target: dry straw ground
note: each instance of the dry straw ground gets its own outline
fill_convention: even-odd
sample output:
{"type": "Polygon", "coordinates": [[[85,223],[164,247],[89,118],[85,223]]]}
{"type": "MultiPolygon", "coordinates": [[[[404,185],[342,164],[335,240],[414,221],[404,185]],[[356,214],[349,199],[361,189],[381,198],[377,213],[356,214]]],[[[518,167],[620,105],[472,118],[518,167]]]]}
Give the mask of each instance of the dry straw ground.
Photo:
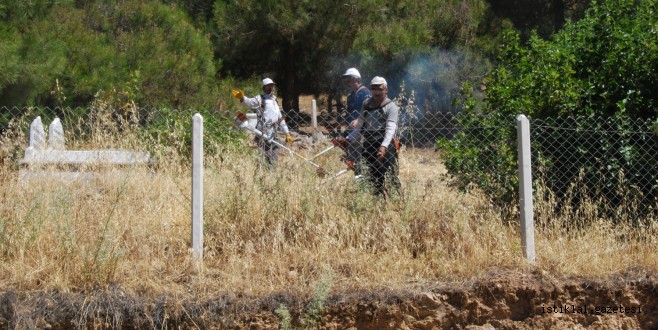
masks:
{"type": "MultiPolygon", "coordinates": [[[[658,270],[658,237],[655,223],[636,228],[593,218],[585,228],[567,230],[559,218],[549,219],[540,212],[537,221],[549,223],[535,233],[538,260],[535,265],[526,264],[521,254],[517,219],[505,219],[478,193],[462,193],[447,186],[441,161],[433,150],[402,150],[400,161],[403,196],[399,199],[377,200],[346,175],[318,187],[321,180],[312,168],[282,152],[279,169],[273,173],[259,170],[255,151],[249,148],[231,149],[221,147],[206,158],[204,261],[196,264],[190,255],[190,167],[185,157],[163,147],[159,152],[159,165],[156,170],[139,168],[106,174],[91,182],[66,183],[42,180],[26,183],[18,180],[14,159],[5,159],[0,177],[0,288],[5,291],[29,292],[44,291],[70,293],[119,288],[133,294],[163,294],[201,301],[225,295],[260,297],[280,293],[305,299],[312,296],[319,283],[328,281],[331,293],[364,292],[383,289],[401,291],[441,283],[452,283],[457,286],[500,270],[524,273],[541,273],[552,278],[579,276],[590,278],[613,278],[629,272],[652,274],[658,270]]],[[[28,145],[24,136],[15,136],[10,143],[28,145]]],[[[336,151],[323,161],[337,164],[339,155],[336,151]]],[[[133,141],[119,145],[135,148],[147,147],[133,141]]],[[[74,148],[92,148],[90,144],[78,144],[74,148]]],[[[297,150],[310,155],[314,150],[297,150]]]]}

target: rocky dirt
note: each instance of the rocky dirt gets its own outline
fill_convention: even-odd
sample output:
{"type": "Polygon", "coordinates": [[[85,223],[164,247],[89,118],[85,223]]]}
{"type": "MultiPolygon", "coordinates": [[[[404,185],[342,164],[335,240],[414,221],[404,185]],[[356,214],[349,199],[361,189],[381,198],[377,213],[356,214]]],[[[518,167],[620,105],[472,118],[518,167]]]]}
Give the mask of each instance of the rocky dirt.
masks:
{"type": "MultiPolygon", "coordinates": [[[[565,278],[559,279],[539,273],[496,272],[473,281],[452,285],[442,284],[428,285],[402,290],[381,289],[369,292],[332,292],[315,327],[321,329],[658,329],[658,278],[640,272],[606,279],[565,278]]],[[[0,291],[0,328],[38,329],[103,328],[135,329],[139,328],[278,329],[281,322],[275,311],[281,305],[287,306],[292,315],[292,328],[302,328],[300,321],[308,307],[308,301],[283,293],[262,297],[232,297],[224,296],[202,301],[195,300],[193,296],[141,295],[129,293],[118,288],[108,288],[85,293],[27,292],[0,291]]]]}

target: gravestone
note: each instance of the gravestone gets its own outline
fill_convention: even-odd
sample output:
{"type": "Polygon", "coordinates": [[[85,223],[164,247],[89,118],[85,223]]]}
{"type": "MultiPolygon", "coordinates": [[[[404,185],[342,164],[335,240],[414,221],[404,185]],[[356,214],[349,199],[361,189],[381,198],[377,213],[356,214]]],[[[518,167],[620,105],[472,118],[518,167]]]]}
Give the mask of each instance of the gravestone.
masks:
{"type": "Polygon", "coordinates": [[[65,143],[63,127],[59,118],[55,118],[55,120],[49,125],[48,140],[48,148],[54,150],[65,150],[65,143]]]}
{"type": "Polygon", "coordinates": [[[29,146],[34,150],[42,150],[46,149],[46,135],[44,127],[40,115],[30,124],[30,139],[29,146]]]}
{"type": "Polygon", "coordinates": [[[123,150],[66,150],[63,128],[60,120],[56,118],[49,127],[48,141],[40,116],[30,124],[30,140],[23,159],[19,161],[19,176],[22,181],[28,179],[42,179],[53,178],[64,179],[65,181],[82,180],[88,181],[95,178],[106,178],[115,175],[121,176],[120,171],[124,174],[131,172],[125,170],[137,166],[143,166],[150,167],[156,163],[149,152],[145,151],[140,152],[123,150]]]}

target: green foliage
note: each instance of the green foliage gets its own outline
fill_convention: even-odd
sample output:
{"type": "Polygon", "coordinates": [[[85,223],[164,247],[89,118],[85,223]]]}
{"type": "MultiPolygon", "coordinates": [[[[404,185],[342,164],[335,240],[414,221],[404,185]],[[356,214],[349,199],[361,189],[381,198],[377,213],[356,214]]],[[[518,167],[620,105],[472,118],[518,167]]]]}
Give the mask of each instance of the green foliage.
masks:
{"type": "Polygon", "coordinates": [[[323,274],[321,281],[317,284],[311,301],[307,307],[305,312],[301,319],[301,324],[306,327],[309,328],[315,327],[322,317],[322,312],[324,311],[325,305],[331,286],[331,276],[328,274],[323,274]]]}
{"type": "Polygon", "coordinates": [[[0,57],[0,101],[0,105],[85,106],[92,102],[98,91],[119,90],[135,71],[140,71],[140,96],[134,100],[139,106],[184,108],[197,107],[217,107],[222,101],[213,80],[221,74],[244,79],[267,74],[282,82],[279,90],[284,98],[284,109],[290,110],[290,98],[302,94],[337,93],[340,73],[350,66],[360,67],[365,79],[382,74],[396,87],[403,81],[418,93],[419,100],[431,107],[442,107],[432,96],[448,90],[448,97],[454,97],[456,90],[452,81],[429,78],[447,71],[441,66],[452,58],[458,59],[456,75],[469,82],[490,68],[484,57],[495,53],[499,23],[485,0],[436,0],[383,2],[371,0],[342,4],[331,1],[269,1],[159,0],[137,1],[7,0],[0,3],[0,57]],[[420,60],[428,63],[425,76],[416,76],[412,72],[420,60]],[[457,49],[447,58],[445,49],[457,49]],[[59,97],[52,96],[56,88],[59,97]]]}
{"type": "MultiPolygon", "coordinates": [[[[317,283],[311,300],[302,314],[299,321],[302,329],[312,329],[316,328],[322,316],[331,286],[332,276],[326,272],[322,277],[321,281],[317,283]]],[[[286,329],[290,330],[294,329],[290,312],[286,306],[282,304],[274,311],[280,320],[279,324],[281,329],[286,329]]]]}
{"type": "MultiPolygon", "coordinates": [[[[397,87],[403,83],[410,89],[415,91],[417,101],[421,108],[429,112],[447,112],[459,110],[451,101],[459,96],[460,85],[464,82],[474,82],[491,70],[492,65],[486,57],[495,52],[489,37],[481,35],[479,29],[483,22],[487,8],[485,1],[475,0],[467,1],[427,1],[399,3],[382,8],[379,15],[372,15],[371,22],[358,29],[351,52],[353,57],[359,60],[362,73],[370,77],[377,75],[386,77],[389,82],[390,95],[396,95],[399,91],[397,87]]],[[[372,7],[379,7],[374,4],[368,4],[372,7]]]]}
{"type": "Polygon", "coordinates": [[[279,325],[279,329],[284,330],[292,330],[293,328],[291,322],[292,322],[292,318],[289,311],[285,305],[281,305],[275,310],[275,314],[280,318],[279,325]]]}
{"type": "Polygon", "coordinates": [[[11,42],[0,41],[0,55],[8,58],[0,75],[0,105],[88,106],[99,91],[121,90],[127,82],[137,78],[136,84],[140,92],[131,100],[141,106],[157,106],[182,108],[199,107],[215,107],[219,105],[215,83],[216,63],[209,38],[194,27],[183,10],[173,5],[165,5],[158,1],[130,1],[112,2],[99,0],[73,6],[67,2],[47,1],[37,1],[45,4],[37,14],[16,14],[25,11],[32,12],[28,5],[16,5],[13,10],[5,9],[4,16],[19,17],[28,16],[32,18],[29,23],[19,21],[9,25],[0,25],[0,36],[9,35],[11,42]],[[55,87],[61,97],[53,97],[55,87]]]}
{"type": "Polygon", "coordinates": [[[359,22],[356,16],[346,14],[349,7],[337,5],[327,1],[288,1],[284,2],[251,0],[232,2],[216,1],[214,11],[216,45],[224,65],[222,73],[243,78],[251,77],[255,73],[269,76],[279,81],[285,80],[289,85],[280,85],[281,94],[292,94],[319,92],[318,86],[329,87],[328,82],[324,81],[325,73],[329,70],[330,60],[336,54],[343,53],[349,48],[354,31],[354,24],[359,22]]]}
{"type": "Polygon", "coordinates": [[[49,14],[51,9],[57,5],[62,5],[71,3],[71,0],[33,0],[29,1],[19,0],[4,0],[0,5],[0,18],[4,20],[16,21],[24,23],[29,20],[46,16],[49,14]]]}
{"type": "Polygon", "coordinates": [[[242,1],[232,2],[216,1],[214,9],[217,35],[216,46],[225,65],[222,71],[226,74],[244,78],[251,77],[254,73],[272,76],[275,80],[286,81],[279,88],[284,99],[284,109],[289,110],[286,99],[302,94],[336,93],[341,73],[348,67],[358,66],[365,81],[376,75],[385,76],[393,88],[391,95],[397,94],[396,86],[403,82],[417,91],[421,100],[435,94],[437,81],[434,77],[444,71],[443,67],[433,65],[452,57],[439,49],[458,47],[455,58],[465,59],[456,65],[462,73],[483,74],[489,67],[478,68],[486,51],[473,51],[478,34],[478,30],[487,8],[483,0],[454,1],[425,0],[384,3],[377,1],[362,1],[338,5],[331,1],[275,2],[242,1]],[[421,77],[412,76],[411,71],[418,70],[427,73],[421,77]]]}
{"type": "Polygon", "coordinates": [[[471,109],[467,109],[454,118],[456,122],[463,129],[450,140],[441,138],[437,143],[437,147],[441,150],[441,155],[449,172],[454,176],[454,184],[465,191],[476,187],[480,189],[490,198],[492,203],[504,210],[517,200],[518,195],[517,191],[518,183],[516,156],[516,131],[514,117],[500,112],[493,112],[486,115],[478,114],[471,109]]]}
{"type": "Polygon", "coordinates": [[[0,57],[7,62],[0,64],[0,104],[5,105],[35,104],[34,100],[39,94],[48,90],[55,78],[63,69],[67,65],[64,57],[66,45],[53,36],[52,31],[44,26],[53,11],[62,6],[66,6],[70,1],[37,0],[39,1],[5,1],[0,8],[0,15],[2,19],[0,23],[0,57]]]}
{"type": "Polygon", "coordinates": [[[55,78],[67,65],[64,57],[66,45],[58,39],[52,37],[52,31],[40,30],[39,27],[46,23],[42,20],[36,20],[29,25],[25,26],[22,30],[9,26],[0,33],[4,35],[8,34],[12,41],[7,42],[1,41],[0,51],[7,55],[8,60],[6,64],[7,71],[0,74],[2,78],[0,85],[0,104],[7,105],[17,105],[23,103],[34,104],[26,100],[33,100],[42,92],[48,91],[55,78]]]}
{"type": "Polygon", "coordinates": [[[10,85],[17,83],[19,77],[21,72],[21,63],[20,54],[21,44],[22,44],[17,31],[6,25],[0,22],[0,52],[3,56],[3,60],[0,63],[0,91],[10,85]]]}
{"type": "Polygon", "coordinates": [[[196,113],[203,115],[204,129],[204,153],[209,154],[217,154],[222,147],[234,146],[245,137],[241,131],[231,129],[234,119],[230,116],[210,110],[190,111],[192,110],[180,110],[164,108],[155,110],[144,116],[150,119],[144,130],[142,130],[143,138],[150,142],[148,145],[157,146],[165,149],[163,150],[151,150],[158,154],[166,158],[170,153],[175,153],[179,155],[184,155],[191,156],[192,124],[192,116],[196,113]]]}
{"type": "Polygon", "coordinates": [[[409,48],[416,49],[438,48],[447,49],[462,44],[472,43],[487,9],[486,2],[477,0],[461,1],[448,1],[427,0],[423,1],[400,1],[383,5],[377,1],[364,1],[359,4],[360,12],[364,13],[363,22],[354,39],[354,51],[373,51],[377,54],[386,55],[392,55],[409,48]]]}
{"type": "MultiPolygon", "coordinates": [[[[484,81],[487,94],[486,103],[477,111],[473,97],[467,97],[463,103],[465,111],[459,122],[464,131],[451,141],[441,141],[437,144],[444,149],[449,171],[458,177],[462,187],[472,185],[482,188],[492,199],[502,204],[514,203],[514,195],[507,191],[514,188],[515,166],[492,167],[489,157],[499,157],[510,166],[516,156],[516,135],[510,132],[501,132],[499,127],[511,127],[513,115],[524,114],[537,118],[562,117],[570,115],[583,115],[601,118],[615,117],[622,122],[630,118],[650,118],[656,116],[658,93],[655,87],[658,83],[658,14],[658,3],[651,1],[609,0],[594,4],[581,21],[567,24],[564,29],[547,41],[533,35],[524,46],[520,43],[518,34],[509,31],[504,34],[498,67],[484,81]],[[468,133],[484,125],[489,128],[474,135],[468,133]],[[508,185],[508,190],[500,188],[508,185]]],[[[544,152],[545,166],[551,166],[550,171],[572,175],[571,180],[578,176],[578,171],[557,164],[573,164],[579,159],[570,159],[569,153],[544,152]],[[546,159],[548,153],[557,158],[546,159]]],[[[629,154],[608,157],[612,167],[619,170],[605,173],[613,176],[621,170],[620,165],[639,161],[636,157],[629,154]]],[[[628,139],[622,139],[613,146],[618,150],[634,150],[639,142],[628,139]]],[[[596,143],[587,145],[585,154],[595,154],[604,145],[596,143]]],[[[565,145],[586,146],[575,135],[565,145]]],[[[614,124],[607,128],[628,131],[628,126],[614,124]]],[[[594,175],[598,169],[586,166],[585,170],[594,175]]],[[[466,93],[473,95],[474,89],[466,87],[466,93]]],[[[558,182],[547,182],[556,187],[558,182]]],[[[592,186],[590,191],[601,191],[592,186]]]]}
{"type": "MultiPolygon", "coordinates": [[[[97,93],[103,90],[121,89],[120,84],[130,79],[126,71],[126,64],[118,55],[110,34],[94,31],[95,24],[100,24],[100,19],[93,16],[93,11],[87,11],[81,8],[62,8],[55,14],[50,22],[44,22],[39,30],[45,29],[48,25],[53,32],[53,38],[58,38],[67,45],[66,58],[68,65],[57,77],[62,83],[62,90],[67,99],[66,106],[87,106],[93,100],[97,93]],[[95,22],[94,25],[89,26],[89,22],[95,22]]],[[[46,91],[43,91],[41,102],[48,105],[61,105],[54,104],[46,91]]]]}
{"type": "Polygon", "coordinates": [[[656,3],[651,1],[639,1],[608,0],[593,6],[585,19],[573,24],[569,24],[549,42],[536,36],[531,37],[526,47],[519,45],[518,35],[508,32],[504,41],[504,51],[501,56],[501,68],[493,73],[487,94],[491,108],[503,112],[546,116],[572,114],[587,114],[596,113],[609,116],[621,110],[617,103],[624,102],[626,115],[645,117],[654,115],[658,95],[653,87],[658,81],[658,75],[655,69],[658,62],[658,39],[656,35],[656,3]]]}
{"type": "Polygon", "coordinates": [[[209,40],[195,29],[187,20],[186,16],[181,10],[156,3],[145,3],[136,1],[125,3],[104,19],[117,22],[114,44],[127,68],[139,68],[141,75],[140,87],[144,95],[144,105],[153,106],[171,106],[180,108],[210,106],[217,103],[211,97],[215,95],[214,84],[215,66],[212,47],[209,40]],[[122,21],[125,25],[121,26],[122,21]]]}
{"type": "MultiPolygon", "coordinates": [[[[430,87],[433,81],[412,86],[414,79],[405,68],[428,56],[433,64],[441,61],[442,55],[432,55],[432,49],[460,46],[466,55],[477,42],[478,30],[487,10],[484,0],[453,1],[423,0],[382,4],[374,0],[338,5],[330,1],[275,2],[244,1],[232,2],[206,0],[192,1],[164,0],[135,1],[67,1],[45,0],[24,2],[12,0],[2,3],[0,13],[4,19],[0,26],[0,53],[4,60],[0,74],[0,104],[7,106],[88,106],[100,91],[120,90],[136,71],[140,72],[138,84],[140,92],[133,100],[139,106],[184,108],[221,106],[225,94],[214,85],[217,73],[244,79],[267,74],[282,82],[279,90],[284,99],[284,109],[290,110],[285,101],[300,94],[336,92],[340,73],[350,66],[360,66],[366,79],[377,74],[386,76],[394,86],[405,79],[412,88],[418,87],[421,98],[434,92],[430,87]],[[215,25],[207,25],[211,16],[215,25]]],[[[466,72],[483,62],[478,60],[461,72],[466,72]]],[[[427,74],[443,72],[438,66],[427,74]]],[[[465,58],[472,58],[476,52],[470,52],[465,58]]]]}
{"type": "Polygon", "coordinates": [[[532,31],[536,31],[540,35],[545,38],[550,36],[561,29],[567,21],[575,21],[580,19],[584,16],[584,12],[592,0],[489,0],[496,19],[501,19],[510,20],[516,30],[520,31],[523,40],[527,40],[532,31]]]}

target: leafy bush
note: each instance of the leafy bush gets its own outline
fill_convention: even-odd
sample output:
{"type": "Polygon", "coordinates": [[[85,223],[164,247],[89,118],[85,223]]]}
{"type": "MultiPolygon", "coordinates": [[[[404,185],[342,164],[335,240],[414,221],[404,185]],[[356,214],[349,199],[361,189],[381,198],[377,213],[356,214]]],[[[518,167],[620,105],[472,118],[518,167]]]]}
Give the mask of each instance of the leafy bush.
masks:
{"type": "MultiPolygon", "coordinates": [[[[593,3],[582,20],[568,24],[550,40],[544,40],[535,35],[530,38],[527,44],[521,44],[516,33],[508,31],[504,34],[499,66],[483,81],[487,95],[485,103],[478,109],[473,97],[466,96],[463,104],[464,112],[457,120],[463,131],[450,141],[439,141],[438,146],[443,149],[448,170],[458,178],[461,187],[478,186],[500,205],[515,203],[516,149],[516,136],[513,130],[513,115],[524,114],[536,119],[559,118],[571,115],[584,115],[598,118],[602,129],[619,129],[622,136],[631,128],[623,123],[629,119],[655,117],[658,109],[658,40],[658,3],[653,1],[607,0],[593,3]],[[613,118],[612,124],[606,124],[607,118],[613,118]]],[[[615,155],[606,158],[610,170],[601,173],[598,166],[582,165],[587,176],[616,176],[629,169],[625,165],[643,162],[638,158],[641,141],[621,138],[611,145],[604,142],[585,144],[572,134],[564,145],[585,148],[577,153],[566,153],[561,150],[543,151],[542,166],[555,173],[568,173],[569,177],[561,179],[569,182],[578,178],[579,172],[569,165],[586,163],[588,159],[572,158],[581,155],[603,153],[602,148],[613,148],[618,151],[615,155]]],[[[591,185],[587,191],[604,193],[607,201],[615,200],[612,187],[602,190],[591,185]]],[[[549,179],[548,185],[559,190],[560,183],[549,179]]],[[[656,182],[658,173],[654,173],[649,181],[656,182]]],[[[532,149],[540,149],[545,146],[535,144],[532,149]]],[[[622,184],[607,180],[606,185],[622,184]]],[[[592,179],[589,184],[596,185],[600,182],[592,179]]],[[[466,95],[474,90],[466,86],[466,95]]],[[[643,195],[650,198],[654,193],[643,195]]]]}
{"type": "Polygon", "coordinates": [[[153,110],[149,117],[153,119],[145,128],[144,138],[151,141],[150,145],[157,146],[162,146],[166,148],[165,153],[170,152],[174,152],[180,155],[184,155],[191,156],[192,126],[192,117],[194,113],[198,113],[202,115],[204,120],[204,153],[208,155],[213,155],[217,154],[220,148],[230,146],[241,146],[238,142],[246,136],[242,131],[231,129],[234,120],[230,114],[220,113],[209,110],[202,110],[198,111],[169,109],[165,109],[153,110]]]}
{"type": "Polygon", "coordinates": [[[464,190],[468,190],[476,187],[482,190],[490,198],[492,203],[504,209],[516,201],[518,196],[517,192],[518,182],[516,158],[516,131],[514,117],[500,112],[494,112],[484,115],[467,110],[454,117],[456,125],[462,129],[451,139],[438,139],[437,146],[448,170],[452,174],[454,179],[453,184],[464,190]]]}

